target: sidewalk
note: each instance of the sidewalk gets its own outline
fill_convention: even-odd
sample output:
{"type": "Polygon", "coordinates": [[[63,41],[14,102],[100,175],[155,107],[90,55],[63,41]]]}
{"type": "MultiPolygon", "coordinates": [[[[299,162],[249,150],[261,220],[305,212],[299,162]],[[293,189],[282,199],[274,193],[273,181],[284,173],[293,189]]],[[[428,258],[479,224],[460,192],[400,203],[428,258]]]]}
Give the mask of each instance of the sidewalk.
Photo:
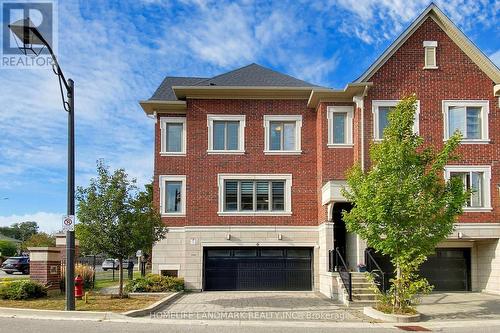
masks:
{"type": "Polygon", "coordinates": [[[478,327],[491,326],[498,326],[500,332],[500,320],[447,321],[420,322],[412,323],[407,325],[392,323],[347,322],[336,322],[314,321],[303,322],[299,321],[245,321],[223,320],[182,320],[168,319],[160,320],[147,317],[139,318],[132,318],[120,314],[108,312],[83,312],[76,311],[72,312],[49,310],[17,309],[11,308],[0,308],[0,318],[10,318],[37,319],[61,321],[82,321],[105,322],[154,324],[175,325],[211,326],[266,327],[283,327],[338,328],[395,328],[395,326],[420,326],[429,329],[478,327]]]}

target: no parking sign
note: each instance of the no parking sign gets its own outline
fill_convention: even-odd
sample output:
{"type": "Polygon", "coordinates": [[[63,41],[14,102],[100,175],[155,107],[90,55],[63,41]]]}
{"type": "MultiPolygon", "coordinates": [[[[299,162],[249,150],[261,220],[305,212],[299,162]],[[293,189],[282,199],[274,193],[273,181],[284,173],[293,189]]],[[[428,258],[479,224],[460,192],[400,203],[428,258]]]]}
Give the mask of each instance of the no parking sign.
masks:
{"type": "Polygon", "coordinates": [[[62,230],[65,231],[74,231],[74,224],[75,216],[73,215],[65,215],[67,216],[63,216],[62,223],[62,230]]]}

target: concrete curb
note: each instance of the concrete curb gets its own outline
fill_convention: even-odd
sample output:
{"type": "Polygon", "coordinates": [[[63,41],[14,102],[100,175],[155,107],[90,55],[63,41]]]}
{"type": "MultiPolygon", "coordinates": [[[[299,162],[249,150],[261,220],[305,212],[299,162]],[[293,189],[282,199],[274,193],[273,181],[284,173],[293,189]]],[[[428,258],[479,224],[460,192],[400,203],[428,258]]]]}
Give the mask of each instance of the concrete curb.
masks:
{"type": "Polygon", "coordinates": [[[69,311],[49,310],[14,308],[0,307],[0,317],[22,318],[45,319],[75,320],[82,320],[99,321],[108,320],[114,318],[118,318],[123,317],[119,314],[108,312],[84,311],[69,311]]]}
{"type": "MultiPolygon", "coordinates": [[[[379,328],[394,329],[395,323],[342,322],[323,322],[311,321],[307,322],[299,321],[242,321],[220,320],[183,320],[167,319],[163,320],[146,318],[134,318],[115,313],[107,312],[88,312],[72,311],[72,312],[53,310],[42,310],[0,307],[0,318],[12,318],[31,319],[52,320],[75,321],[90,321],[99,322],[101,321],[123,323],[136,323],[168,325],[222,326],[267,327],[292,327],[315,328],[379,328]]],[[[494,319],[483,320],[434,321],[428,321],[418,323],[428,329],[500,326],[500,320],[494,319]]]]}
{"type": "MultiPolygon", "coordinates": [[[[142,309],[137,310],[133,310],[122,313],[124,315],[130,317],[137,317],[149,315],[149,314],[157,311],[161,308],[172,302],[181,296],[183,292],[179,291],[174,293],[167,296],[147,307],[142,309]]],[[[146,293],[133,293],[136,295],[140,295],[147,296],[146,293]]],[[[149,293],[147,294],[151,294],[153,293],[149,293]]]]}
{"type": "Polygon", "coordinates": [[[421,314],[419,313],[412,315],[387,314],[377,310],[372,307],[363,307],[363,314],[372,318],[386,322],[396,323],[400,323],[419,322],[421,318],[421,314]]]}

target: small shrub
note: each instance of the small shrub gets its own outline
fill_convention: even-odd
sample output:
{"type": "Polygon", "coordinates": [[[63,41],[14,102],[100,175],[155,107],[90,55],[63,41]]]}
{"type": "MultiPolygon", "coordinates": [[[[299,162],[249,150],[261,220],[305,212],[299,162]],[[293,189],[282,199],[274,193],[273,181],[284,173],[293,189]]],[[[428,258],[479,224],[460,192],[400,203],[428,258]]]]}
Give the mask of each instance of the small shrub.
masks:
{"type": "Polygon", "coordinates": [[[47,295],[47,291],[46,287],[39,283],[35,281],[27,280],[22,280],[18,281],[8,281],[4,283],[0,284],[0,299],[17,300],[23,300],[43,297],[47,295]]]}
{"type": "Polygon", "coordinates": [[[82,264],[76,264],[75,267],[75,277],[79,275],[83,278],[84,282],[84,288],[89,290],[92,286],[92,284],[94,276],[94,270],[91,266],[82,264]]]}
{"type": "Polygon", "coordinates": [[[161,292],[176,291],[180,291],[184,289],[184,282],[183,278],[172,277],[168,276],[164,276],[156,274],[149,274],[144,277],[137,278],[128,282],[125,288],[126,292],[161,292]]]}

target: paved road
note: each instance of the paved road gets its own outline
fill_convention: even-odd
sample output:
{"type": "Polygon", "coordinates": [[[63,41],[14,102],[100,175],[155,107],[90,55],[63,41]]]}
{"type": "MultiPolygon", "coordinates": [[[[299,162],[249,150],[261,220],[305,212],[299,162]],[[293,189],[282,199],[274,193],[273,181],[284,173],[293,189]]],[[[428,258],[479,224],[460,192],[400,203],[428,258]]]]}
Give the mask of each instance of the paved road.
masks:
{"type": "MultiPolygon", "coordinates": [[[[15,333],[31,332],[61,332],[84,333],[95,332],[116,333],[123,333],[127,332],[142,333],[166,332],[173,333],[196,333],[200,332],[205,333],[248,333],[252,332],[285,333],[320,333],[332,332],[339,333],[374,333],[397,332],[404,333],[405,331],[395,328],[357,328],[297,327],[247,326],[236,326],[198,325],[194,325],[190,323],[182,324],[147,323],[143,322],[134,323],[128,322],[112,322],[106,321],[100,322],[65,320],[28,319],[12,318],[0,318],[0,331],[4,332],[3,328],[15,328],[15,333]]],[[[479,328],[473,328],[469,327],[461,328],[447,328],[436,330],[436,332],[451,333],[468,333],[472,332],[485,333],[497,333],[500,329],[499,325],[495,327],[486,325],[479,328]]]]}

